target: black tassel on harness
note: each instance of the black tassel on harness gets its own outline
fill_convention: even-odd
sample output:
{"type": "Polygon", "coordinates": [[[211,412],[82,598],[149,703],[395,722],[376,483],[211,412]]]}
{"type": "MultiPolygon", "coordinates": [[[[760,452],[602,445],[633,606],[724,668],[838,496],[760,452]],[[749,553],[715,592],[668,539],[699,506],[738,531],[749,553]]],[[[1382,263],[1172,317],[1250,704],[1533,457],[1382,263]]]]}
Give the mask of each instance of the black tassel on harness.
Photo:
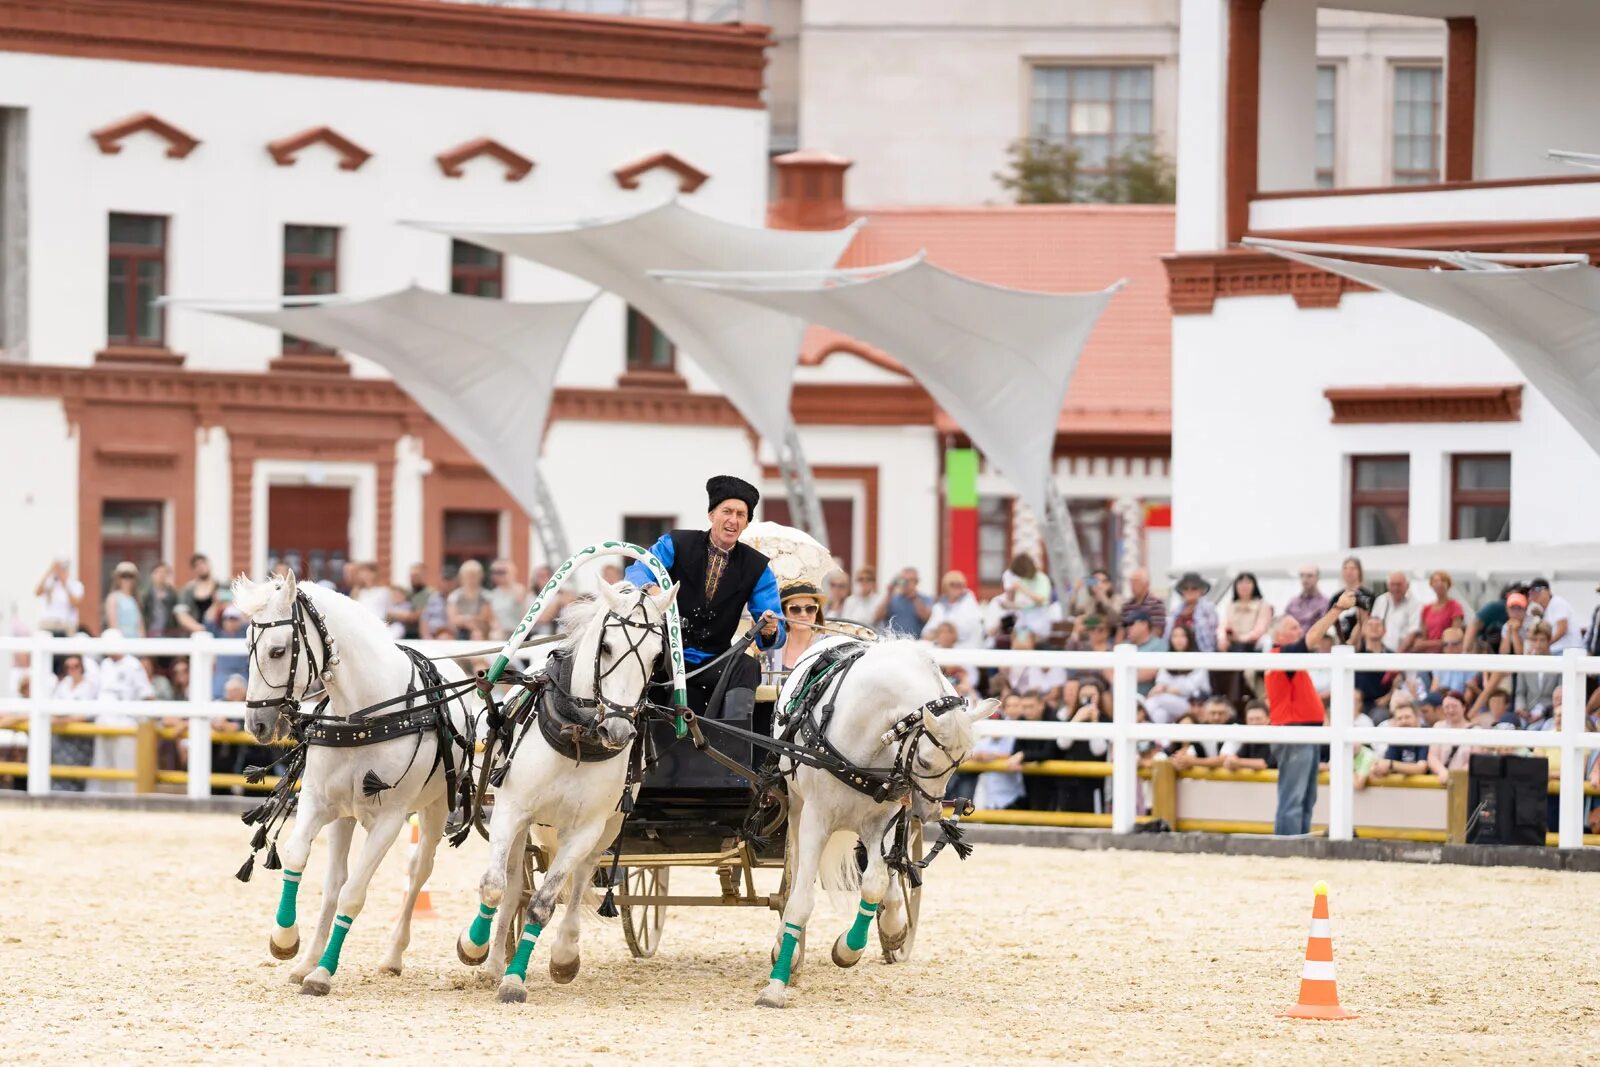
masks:
{"type": "Polygon", "coordinates": [[[264,868],[268,870],[279,870],[283,868],[274,842],[269,848],[264,864],[264,868]]]}
{"type": "Polygon", "coordinates": [[[964,831],[957,821],[950,819],[942,819],[940,823],[944,841],[952,847],[959,859],[964,860],[972,854],[974,845],[964,840],[964,831]]]}
{"type": "Polygon", "coordinates": [[[245,776],[247,784],[259,784],[269,772],[272,768],[269,766],[250,766],[245,768],[245,776]]]}
{"type": "Polygon", "coordinates": [[[270,799],[250,809],[241,814],[241,820],[247,825],[253,825],[266,816],[271,805],[270,799]]]}
{"type": "Polygon", "coordinates": [[[632,789],[625,786],[620,799],[618,810],[626,816],[631,814],[634,810],[634,802],[632,789]]]}
{"type": "Polygon", "coordinates": [[[489,782],[496,790],[502,786],[506,773],[509,767],[509,761],[492,769],[489,776],[489,782]]]}
{"type": "Polygon", "coordinates": [[[615,918],[620,914],[615,902],[614,888],[608,886],[606,893],[598,909],[598,914],[605,918],[615,918]]]}
{"type": "Polygon", "coordinates": [[[267,827],[265,823],[261,823],[257,828],[252,838],[251,843],[252,852],[258,851],[266,846],[267,842],[267,827]]]}
{"type": "Polygon", "coordinates": [[[248,882],[253,872],[254,856],[253,852],[238,871],[235,876],[242,882],[248,882]]]}
{"type": "Polygon", "coordinates": [[[393,788],[385,782],[372,770],[368,770],[363,777],[362,785],[363,795],[369,798],[375,796],[383,791],[393,788]]]}

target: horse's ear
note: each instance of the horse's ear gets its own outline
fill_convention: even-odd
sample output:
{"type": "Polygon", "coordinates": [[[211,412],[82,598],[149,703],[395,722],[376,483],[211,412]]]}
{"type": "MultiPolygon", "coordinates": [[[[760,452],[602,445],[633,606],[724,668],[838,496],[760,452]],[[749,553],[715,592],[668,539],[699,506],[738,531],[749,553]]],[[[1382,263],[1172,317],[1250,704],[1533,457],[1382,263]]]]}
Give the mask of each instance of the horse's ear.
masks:
{"type": "Polygon", "coordinates": [[[681,588],[681,583],[674,583],[673,585],[652,597],[652,602],[658,611],[664,615],[669,607],[674,603],[681,588]]]}
{"type": "Polygon", "coordinates": [[[623,610],[624,606],[622,598],[613,585],[601,579],[597,584],[598,595],[607,609],[614,612],[619,612],[623,610]]]}
{"type": "Polygon", "coordinates": [[[297,591],[297,583],[293,568],[286,568],[285,578],[282,587],[282,593],[286,603],[292,603],[295,598],[297,591]]]}
{"type": "Polygon", "coordinates": [[[939,721],[937,715],[925,705],[922,709],[922,717],[924,727],[931,732],[934,732],[936,736],[941,736],[943,733],[939,726],[939,721]]]}
{"type": "Polygon", "coordinates": [[[992,716],[1000,706],[1000,700],[996,698],[988,698],[979,703],[967,713],[970,722],[975,723],[992,716]]]}

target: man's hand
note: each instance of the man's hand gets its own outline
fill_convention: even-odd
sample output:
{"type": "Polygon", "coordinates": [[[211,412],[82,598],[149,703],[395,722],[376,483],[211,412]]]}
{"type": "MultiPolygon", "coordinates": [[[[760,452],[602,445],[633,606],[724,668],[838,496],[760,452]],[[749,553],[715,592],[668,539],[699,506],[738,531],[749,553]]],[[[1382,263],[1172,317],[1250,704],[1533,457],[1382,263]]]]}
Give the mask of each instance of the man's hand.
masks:
{"type": "Polygon", "coordinates": [[[643,587],[642,592],[652,596],[658,595],[661,591],[660,585],[652,582],[643,587]]]}
{"type": "Polygon", "coordinates": [[[768,609],[757,621],[757,627],[761,635],[766,638],[771,638],[775,636],[778,630],[778,616],[768,609]]]}
{"type": "Polygon", "coordinates": [[[1342,612],[1356,606],[1356,593],[1352,590],[1347,590],[1339,597],[1334,606],[1338,611],[1342,612]]]}

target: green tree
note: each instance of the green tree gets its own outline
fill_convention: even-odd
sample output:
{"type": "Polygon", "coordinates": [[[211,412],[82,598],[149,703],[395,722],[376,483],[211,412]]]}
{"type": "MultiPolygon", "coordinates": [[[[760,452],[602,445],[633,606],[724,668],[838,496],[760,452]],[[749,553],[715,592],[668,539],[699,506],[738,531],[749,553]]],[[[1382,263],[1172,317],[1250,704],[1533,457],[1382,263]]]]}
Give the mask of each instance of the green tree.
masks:
{"type": "Polygon", "coordinates": [[[994,174],[1001,187],[1014,192],[1018,204],[1068,203],[1083,199],[1079,190],[1079,154],[1076,150],[1038,138],[1020,138],[1008,146],[1008,169],[994,174]]]}
{"type": "Polygon", "coordinates": [[[1140,204],[1171,203],[1175,202],[1176,184],[1175,167],[1171,158],[1154,150],[1146,140],[1131,145],[1109,160],[1106,173],[1097,184],[1091,199],[1107,203],[1136,203],[1140,204]]]}
{"type": "Polygon", "coordinates": [[[1084,174],[1079,151],[1039,138],[1022,138],[1008,146],[1008,169],[993,175],[1002,187],[1014,193],[1019,204],[1074,203],[1173,203],[1176,197],[1175,167],[1171,158],[1154,150],[1147,140],[1138,141],[1108,159],[1103,174],[1084,174]]]}

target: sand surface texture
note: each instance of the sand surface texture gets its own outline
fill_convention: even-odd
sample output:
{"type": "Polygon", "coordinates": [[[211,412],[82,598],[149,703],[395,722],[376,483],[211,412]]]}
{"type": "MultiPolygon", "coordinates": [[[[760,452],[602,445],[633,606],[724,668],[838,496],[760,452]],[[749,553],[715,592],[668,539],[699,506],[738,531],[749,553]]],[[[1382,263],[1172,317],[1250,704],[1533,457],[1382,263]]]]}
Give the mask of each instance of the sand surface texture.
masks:
{"type": "MultiPolygon", "coordinates": [[[[526,1005],[503,1005],[454,958],[453,936],[471,917],[486,847],[481,840],[442,855],[429,888],[441,919],[417,922],[402,977],[376,972],[402,891],[402,844],[380,870],[327,999],[301,997],[265,949],[280,879],[258,865],[251,884],[234,880],[249,834],[235,817],[0,809],[0,1061],[39,1063],[469,1062],[462,1056],[538,1062],[761,1063],[832,1061],[851,1054],[886,1062],[1058,1061],[1293,1063],[1473,1062],[1592,1063],[1600,1059],[1600,963],[1591,918],[1600,902],[1600,876],[1529,871],[981,846],[965,864],[946,854],[928,876],[914,961],[889,967],[870,955],[848,972],[829,963],[826,948],[847,923],[823,898],[811,925],[810,955],[786,1011],[755,1008],[778,918],[760,909],[684,908],[670,912],[658,956],[632,961],[616,923],[587,921],[579,979],[561,988],[550,982],[548,945],[535,953],[526,1005]],[[1275,1019],[1296,995],[1315,879],[1329,879],[1341,996],[1360,1020],[1327,1025],[1275,1019]]],[[[315,920],[324,861],[319,846],[300,894],[302,935],[315,920]]],[[[714,893],[711,872],[677,870],[674,892],[714,893]]]]}

